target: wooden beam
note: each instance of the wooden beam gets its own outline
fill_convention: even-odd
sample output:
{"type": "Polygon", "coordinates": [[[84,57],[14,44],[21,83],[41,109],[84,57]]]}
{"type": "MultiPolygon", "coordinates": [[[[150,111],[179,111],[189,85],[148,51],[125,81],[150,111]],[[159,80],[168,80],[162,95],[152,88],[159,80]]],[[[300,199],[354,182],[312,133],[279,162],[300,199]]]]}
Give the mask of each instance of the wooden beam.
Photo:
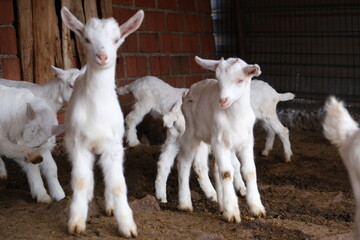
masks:
{"type": "Polygon", "coordinates": [[[84,6],[86,21],[90,21],[88,20],[93,17],[98,18],[98,12],[97,7],[96,0],[84,0],[84,6]]]}
{"type": "Polygon", "coordinates": [[[55,13],[54,1],[33,0],[33,15],[34,49],[34,75],[36,83],[44,83],[55,76],[51,70],[50,65],[54,65],[55,61],[54,54],[55,54],[54,43],[55,35],[54,37],[53,25],[52,21],[53,21],[55,13]]]}
{"type": "Polygon", "coordinates": [[[108,18],[113,16],[112,5],[112,0],[100,0],[101,9],[102,17],[103,18],[108,18]]]}
{"type": "Polygon", "coordinates": [[[19,44],[21,61],[22,75],[23,80],[30,82],[33,82],[34,77],[33,72],[33,68],[34,64],[33,59],[33,53],[34,49],[33,45],[34,41],[33,36],[33,26],[32,28],[33,21],[32,8],[32,4],[30,0],[17,0],[18,17],[19,37],[19,44]]]}
{"type": "MultiPolygon", "coordinates": [[[[73,66],[73,58],[74,54],[73,53],[73,49],[71,44],[71,40],[70,29],[65,26],[66,25],[62,23],[62,46],[63,64],[65,69],[72,68],[73,66]]],[[[69,10],[71,7],[71,0],[62,0],[62,7],[67,7],[69,10]]]]}

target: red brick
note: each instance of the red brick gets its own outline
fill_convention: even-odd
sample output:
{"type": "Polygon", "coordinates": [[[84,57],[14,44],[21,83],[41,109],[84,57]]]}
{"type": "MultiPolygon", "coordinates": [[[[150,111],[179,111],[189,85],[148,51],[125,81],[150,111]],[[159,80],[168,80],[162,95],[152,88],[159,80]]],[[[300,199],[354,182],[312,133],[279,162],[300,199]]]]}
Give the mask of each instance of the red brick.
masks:
{"type": "Polygon", "coordinates": [[[160,47],[159,34],[157,33],[140,33],[139,36],[139,51],[143,53],[153,53],[160,52],[160,47]]]}
{"type": "Polygon", "coordinates": [[[174,87],[181,88],[185,87],[185,82],[184,77],[180,76],[178,77],[170,77],[166,78],[165,82],[166,81],[169,84],[174,87]]]}
{"type": "Polygon", "coordinates": [[[0,24],[9,25],[7,24],[12,24],[14,20],[14,14],[13,5],[13,1],[11,0],[1,0],[0,3],[1,14],[0,15],[0,24]]]}
{"type": "Polygon", "coordinates": [[[191,85],[204,79],[207,79],[202,77],[202,76],[189,76],[185,78],[185,87],[190,88],[191,85]]]}
{"type": "Polygon", "coordinates": [[[211,34],[207,35],[204,35],[200,37],[201,48],[201,52],[204,53],[214,53],[215,51],[215,44],[213,35],[209,35],[211,34]]]}
{"type": "MultiPolygon", "coordinates": [[[[177,1],[175,0],[158,0],[158,8],[163,9],[168,9],[177,10],[177,1]]],[[[178,0],[180,1],[182,0],[178,0]]]]}
{"type": "Polygon", "coordinates": [[[174,56],[170,57],[170,60],[171,74],[188,74],[189,72],[189,58],[186,56],[174,56]]]}
{"type": "Polygon", "coordinates": [[[164,12],[147,11],[145,15],[145,18],[140,29],[140,30],[151,31],[163,31],[165,28],[165,16],[164,12]]]}
{"type": "Polygon", "coordinates": [[[169,68],[169,57],[167,56],[151,56],[150,58],[149,56],[150,72],[151,70],[150,74],[155,76],[168,75],[170,71],[169,68]]]}
{"type": "Polygon", "coordinates": [[[211,13],[211,0],[197,0],[197,12],[202,12],[211,13]]]}
{"type": "Polygon", "coordinates": [[[3,78],[15,80],[21,80],[21,76],[20,63],[19,59],[15,58],[5,58],[1,59],[3,75],[3,78]]]}
{"type": "Polygon", "coordinates": [[[183,48],[183,52],[190,52],[194,53],[199,51],[200,47],[199,41],[199,37],[196,35],[184,34],[182,37],[183,48]]]}
{"type": "Polygon", "coordinates": [[[202,28],[204,33],[212,33],[213,31],[213,23],[212,19],[210,15],[205,15],[203,16],[202,17],[202,28]]]}
{"type": "Polygon", "coordinates": [[[133,57],[127,57],[125,58],[126,68],[127,77],[141,77],[147,75],[147,64],[146,57],[144,56],[137,56],[133,57]]]}
{"type": "Polygon", "coordinates": [[[131,53],[138,52],[138,33],[135,32],[135,33],[130,34],[125,40],[125,41],[120,48],[120,50],[119,51],[123,53],[131,53]]]}
{"type": "Polygon", "coordinates": [[[118,78],[123,79],[125,76],[124,70],[125,72],[124,58],[122,57],[118,57],[117,61],[116,70],[116,78],[118,78]]]}
{"type": "MultiPolygon", "coordinates": [[[[134,4],[133,0],[112,0],[113,5],[114,4],[121,5],[126,5],[133,6],[134,4]]],[[[112,8],[115,9],[115,7],[112,8]]]]}
{"type": "Polygon", "coordinates": [[[166,17],[167,26],[167,30],[170,31],[184,31],[185,29],[184,23],[185,25],[184,18],[184,14],[174,13],[168,13],[166,17]]]}
{"type": "Polygon", "coordinates": [[[113,9],[113,17],[118,21],[119,25],[123,24],[125,22],[138,11],[136,10],[130,9],[126,9],[115,7],[113,9]]]}
{"type": "Polygon", "coordinates": [[[179,9],[182,10],[189,12],[194,12],[196,11],[195,6],[195,1],[193,0],[179,0],[179,9]]]}
{"type": "Polygon", "coordinates": [[[13,28],[0,28],[0,54],[17,54],[16,39],[15,29],[13,28]]]}
{"type": "Polygon", "coordinates": [[[190,64],[190,73],[203,73],[207,71],[208,70],[203,69],[199,64],[198,65],[194,59],[195,58],[191,56],[189,60],[190,64]]]}
{"type": "Polygon", "coordinates": [[[135,0],[135,6],[139,7],[143,7],[154,8],[155,6],[155,0],[135,0]]]}
{"type": "Polygon", "coordinates": [[[175,53],[182,52],[182,45],[181,38],[182,40],[181,34],[178,34],[166,33],[161,35],[162,51],[162,52],[167,53],[175,53]]]}
{"type": "Polygon", "coordinates": [[[185,16],[186,22],[185,27],[186,25],[186,31],[191,32],[203,32],[202,27],[202,20],[201,16],[197,15],[194,15],[190,14],[185,16]]]}

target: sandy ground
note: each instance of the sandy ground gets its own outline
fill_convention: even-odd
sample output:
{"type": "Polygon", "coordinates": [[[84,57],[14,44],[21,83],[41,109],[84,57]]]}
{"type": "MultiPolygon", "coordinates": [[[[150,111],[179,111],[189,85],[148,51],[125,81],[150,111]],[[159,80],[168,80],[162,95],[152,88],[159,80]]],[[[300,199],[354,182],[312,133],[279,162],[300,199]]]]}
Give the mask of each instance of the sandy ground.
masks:
{"type": "MultiPolygon", "coordinates": [[[[159,204],[154,197],[154,184],[156,173],[156,163],[159,156],[160,145],[143,146],[126,150],[125,174],[128,187],[128,194],[138,228],[138,239],[196,239],[200,240],[223,239],[351,239],[355,207],[347,174],[337,151],[319,132],[309,131],[291,131],[291,139],[294,155],[292,163],[284,163],[281,144],[277,139],[275,147],[268,158],[259,155],[264,145],[264,132],[257,127],[254,132],[256,138],[255,153],[259,188],[262,200],[268,215],[264,218],[253,218],[249,214],[245,199],[239,198],[242,220],[241,224],[231,224],[223,221],[215,203],[211,202],[205,198],[193,174],[191,184],[194,209],[193,213],[177,211],[177,174],[174,168],[168,182],[168,204],[159,204]]],[[[86,233],[81,236],[72,236],[67,233],[66,224],[71,193],[70,184],[70,165],[64,153],[55,155],[59,168],[59,179],[67,195],[66,199],[48,204],[38,204],[31,198],[25,175],[21,173],[19,167],[9,160],[6,161],[10,179],[0,182],[0,239],[114,239],[119,238],[114,217],[106,217],[104,209],[102,174],[96,166],[96,180],[95,197],[92,202],[86,233]]]]}

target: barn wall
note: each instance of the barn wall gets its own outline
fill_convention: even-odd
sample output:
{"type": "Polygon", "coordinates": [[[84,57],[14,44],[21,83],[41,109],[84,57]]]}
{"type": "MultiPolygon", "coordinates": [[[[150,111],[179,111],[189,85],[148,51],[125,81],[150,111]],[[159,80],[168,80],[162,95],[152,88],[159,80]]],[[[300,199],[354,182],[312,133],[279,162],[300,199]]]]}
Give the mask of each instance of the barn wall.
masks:
{"type": "MultiPolygon", "coordinates": [[[[161,78],[173,86],[178,87],[188,87],[193,83],[212,74],[202,69],[196,65],[193,59],[195,55],[211,58],[215,58],[215,47],[212,24],[210,0],[113,0],[112,5],[113,16],[120,24],[124,22],[138,10],[142,8],[145,12],[145,19],[140,29],[128,37],[119,50],[119,57],[116,70],[116,78],[118,86],[126,84],[140,77],[147,75],[153,75],[161,78]]],[[[16,14],[16,5],[18,0],[0,0],[0,77],[19,80],[24,78],[21,72],[21,61],[19,51],[19,43],[16,14]]],[[[129,110],[133,102],[132,95],[121,97],[121,103],[125,113],[129,110]]],[[[54,1],[58,14],[61,4],[60,0],[54,1]]],[[[80,67],[79,60],[73,60],[74,64],[78,63],[76,67],[80,67]]],[[[37,82],[39,77],[35,77],[33,81],[37,82]]],[[[99,6],[102,0],[97,0],[99,6]]],[[[42,77],[43,80],[50,77],[42,77]]],[[[59,30],[61,34],[61,24],[59,30]]]]}
{"type": "Polygon", "coordinates": [[[18,56],[17,57],[18,51],[16,41],[16,32],[13,24],[14,22],[14,15],[13,0],[1,0],[0,3],[0,64],[0,77],[17,80],[21,79],[20,62],[18,56]]]}

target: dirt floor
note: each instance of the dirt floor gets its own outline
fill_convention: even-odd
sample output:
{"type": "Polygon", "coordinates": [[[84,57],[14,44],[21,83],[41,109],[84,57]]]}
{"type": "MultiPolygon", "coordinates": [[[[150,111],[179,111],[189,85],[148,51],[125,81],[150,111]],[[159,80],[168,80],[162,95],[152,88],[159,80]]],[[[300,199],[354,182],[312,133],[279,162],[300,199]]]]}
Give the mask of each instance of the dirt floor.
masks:
{"type": "MultiPolygon", "coordinates": [[[[168,204],[159,204],[154,198],[154,184],[156,173],[156,163],[159,155],[160,145],[144,146],[126,150],[125,172],[130,201],[138,228],[138,239],[196,239],[200,240],[235,239],[351,239],[352,234],[355,206],[347,174],[337,151],[319,132],[291,130],[291,139],[294,155],[292,163],[284,163],[280,142],[276,140],[274,149],[268,158],[262,157],[260,153],[264,145],[264,132],[257,127],[254,132],[256,138],[255,151],[259,190],[268,215],[264,218],[254,218],[249,215],[245,200],[240,197],[239,202],[242,220],[241,224],[231,224],[223,221],[216,205],[205,198],[193,174],[191,184],[194,209],[192,213],[177,210],[177,179],[176,170],[172,171],[168,184],[168,204]]],[[[95,198],[92,203],[86,233],[78,238],[67,234],[66,222],[71,193],[70,184],[70,165],[65,154],[56,154],[56,158],[59,168],[60,181],[68,197],[60,201],[49,204],[38,204],[32,199],[28,189],[26,177],[13,162],[7,160],[9,179],[0,183],[0,239],[114,239],[119,238],[114,217],[105,216],[103,197],[103,187],[101,171],[96,166],[96,189],[95,198]]]]}

